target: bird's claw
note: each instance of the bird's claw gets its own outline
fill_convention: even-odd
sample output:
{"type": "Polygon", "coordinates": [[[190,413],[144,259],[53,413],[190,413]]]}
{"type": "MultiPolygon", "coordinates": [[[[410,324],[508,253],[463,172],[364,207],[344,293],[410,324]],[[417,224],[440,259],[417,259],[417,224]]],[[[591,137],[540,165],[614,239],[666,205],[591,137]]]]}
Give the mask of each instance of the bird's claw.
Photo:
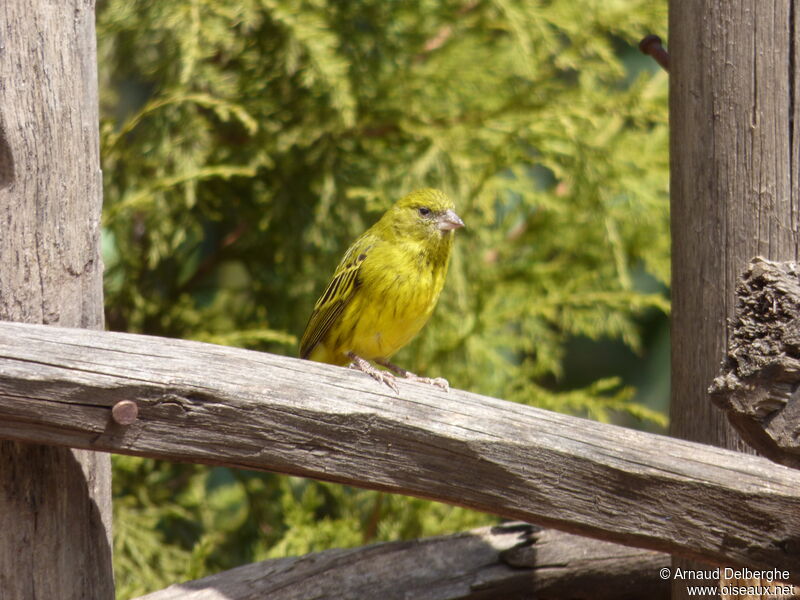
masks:
{"type": "Polygon", "coordinates": [[[385,359],[377,359],[376,362],[389,369],[396,375],[401,376],[409,380],[436,386],[449,393],[449,382],[443,378],[431,378],[419,376],[396,365],[385,359]]]}
{"type": "Polygon", "coordinates": [[[399,394],[399,389],[396,382],[396,378],[390,373],[376,368],[366,360],[352,353],[347,354],[352,361],[348,367],[360,371],[368,375],[377,381],[386,385],[392,389],[397,394],[399,394]]]}
{"type": "Polygon", "coordinates": [[[366,373],[378,381],[385,384],[393,390],[397,394],[399,394],[399,389],[396,382],[396,378],[390,373],[376,369],[375,368],[375,372],[366,373]]]}
{"type": "Polygon", "coordinates": [[[412,381],[433,385],[449,393],[449,383],[446,379],[438,377],[436,378],[431,378],[419,376],[411,372],[406,371],[404,377],[412,381]]]}

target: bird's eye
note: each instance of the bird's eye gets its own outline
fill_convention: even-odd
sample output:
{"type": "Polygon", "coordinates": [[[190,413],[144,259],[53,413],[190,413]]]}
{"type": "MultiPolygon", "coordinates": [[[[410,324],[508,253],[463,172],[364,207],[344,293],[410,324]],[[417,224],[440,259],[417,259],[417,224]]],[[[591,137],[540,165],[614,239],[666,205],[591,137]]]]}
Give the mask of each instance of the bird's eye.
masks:
{"type": "Polygon", "coordinates": [[[426,217],[430,215],[432,210],[427,207],[420,207],[419,206],[418,211],[421,216],[426,217]]]}

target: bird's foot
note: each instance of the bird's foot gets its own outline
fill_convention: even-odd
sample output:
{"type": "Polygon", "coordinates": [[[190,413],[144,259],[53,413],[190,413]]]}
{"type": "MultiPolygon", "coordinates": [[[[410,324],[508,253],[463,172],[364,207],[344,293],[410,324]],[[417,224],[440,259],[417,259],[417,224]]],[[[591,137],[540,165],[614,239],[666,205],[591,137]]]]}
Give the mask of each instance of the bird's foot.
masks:
{"type": "Polygon", "coordinates": [[[449,392],[449,382],[443,378],[431,378],[419,376],[396,365],[387,360],[376,359],[377,364],[384,366],[397,375],[412,381],[433,385],[449,392]]]}
{"type": "Polygon", "coordinates": [[[407,372],[405,376],[408,379],[412,381],[423,383],[435,386],[449,393],[449,383],[447,379],[439,377],[435,378],[431,378],[427,377],[419,376],[411,372],[407,372]]]}
{"type": "Polygon", "coordinates": [[[399,392],[395,378],[391,373],[375,368],[370,362],[351,352],[348,352],[347,355],[351,360],[349,367],[367,374],[377,381],[386,385],[392,389],[397,395],[399,392]]]}

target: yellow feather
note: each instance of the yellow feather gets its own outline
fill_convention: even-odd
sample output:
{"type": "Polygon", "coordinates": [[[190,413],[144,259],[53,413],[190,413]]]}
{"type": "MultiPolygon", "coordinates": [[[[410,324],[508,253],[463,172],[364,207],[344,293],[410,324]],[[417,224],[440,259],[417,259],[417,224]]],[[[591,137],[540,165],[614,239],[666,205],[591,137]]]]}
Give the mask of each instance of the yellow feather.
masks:
{"type": "Polygon", "coordinates": [[[368,360],[387,360],[414,337],[426,323],[434,309],[446,277],[455,229],[464,225],[454,211],[454,203],[439,190],[423,189],[404,197],[385,213],[379,221],[357,239],[345,254],[325,291],[315,305],[300,344],[300,357],[340,365],[350,363],[349,352],[368,360]]]}

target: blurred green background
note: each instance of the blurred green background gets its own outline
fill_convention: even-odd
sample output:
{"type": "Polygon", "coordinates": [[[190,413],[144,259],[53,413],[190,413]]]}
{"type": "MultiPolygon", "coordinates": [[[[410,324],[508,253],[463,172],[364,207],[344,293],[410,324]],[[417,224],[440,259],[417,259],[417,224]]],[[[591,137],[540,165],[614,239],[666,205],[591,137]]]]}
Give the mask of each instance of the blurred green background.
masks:
{"type": "MultiPolygon", "coordinates": [[[[99,0],[97,14],[105,199],[103,241],[107,321],[109,329],[195,339],[293,356],[310,311],[346,247],[398,197],[423,186],[439,187],[452,196],[467,227],[458,233],[448,281],[434,317],[417,340],[395,357],[397,363],[421,374],[446,377],[456,387],[562,412],[658,431],[663,430],[669,393],[668,364],[669,257],[667,75],[635,48],[644,34],[666,35],[666,0],[362,0],[99,0]]],[[[114,460],[116,577],[120,599],[252,561],[345,546],[451,532],[496,521],[494,517],[435,503],[291,477],[117,456],[114,460]]]]}

